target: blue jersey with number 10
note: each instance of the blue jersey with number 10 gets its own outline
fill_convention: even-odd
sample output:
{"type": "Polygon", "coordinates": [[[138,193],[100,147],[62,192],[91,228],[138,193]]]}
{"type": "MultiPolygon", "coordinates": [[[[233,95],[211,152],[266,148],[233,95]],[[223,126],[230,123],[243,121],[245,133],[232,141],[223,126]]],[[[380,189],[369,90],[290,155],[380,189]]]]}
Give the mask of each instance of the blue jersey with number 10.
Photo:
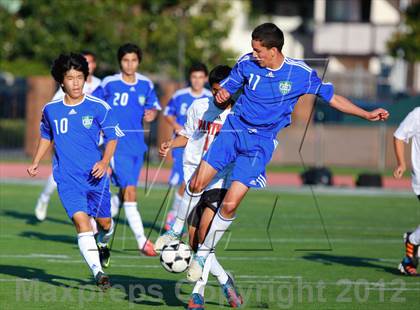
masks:
{"type": "Polygon", "coordinates": [[[43,110],[42,118],[40,128],[42,138],[53,141],[55,150],[53,162],[53,169],[54,179],[59,185],[64,184],[85,190],[89,188],[96,187],[99,180],[95,180],[90,173],[95,163],[101,160],[102,154],[98,144],[100,133],[102,130],[105,141],[112,140],[124,135],[118,128],[117,123],[113,117],[110,106],[103,101],[89,95],[85,95],[83,101],[76,105],[67,105],[62,98],[46,104],[43,110]]]}
{"type": "Polygon", "coordinates": [[[275,70],[259,66],[259,65],[254,59],[251,52],[241,57],[232,70],[228,78],[224,80],[221,84],[230,94],[234,94],[239,88],[243,87],[244,91],[236,102],[235,113],[246,126],[254,128],[258,131],[270,132],[274,137],[277,132],[291,123],[291,114],[300,96],[307,94],[313,94],[321,97],[329,103],[335,91],[331,83],[323,83],[317,75],[316,71],[307,66],[303,61],[285,57],[281,67],[275,70]]]}
{"type": "Polygon", "coordinates": [[[136,73],[136,81],[133,83],[127,83],[122,78],[122,73],[105,77],[100,87],[97,88],[92,95],[102,99],[111,106],[119,125],[125,136],[119,143],[115,152],[120,154],[137,155],[142,154],[147,148],[144,139],[144,132],[142,123],[145,110],[154,109],[161,110],[154,88],[153,83],[146,77],[140,74],[136,73]]]}

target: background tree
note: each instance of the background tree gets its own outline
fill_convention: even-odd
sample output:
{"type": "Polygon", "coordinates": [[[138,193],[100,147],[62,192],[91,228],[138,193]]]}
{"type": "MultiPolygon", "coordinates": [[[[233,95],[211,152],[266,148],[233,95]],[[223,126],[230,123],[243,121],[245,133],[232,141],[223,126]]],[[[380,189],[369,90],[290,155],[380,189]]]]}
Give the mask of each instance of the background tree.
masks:
{"type": "Polygon", "coordinates": [[[2,21],[0,27],[0,61],[1,67],[18,75],[47,73],[51,62],[59,53],[88,49],[98,54],[100,69],[105,74],[118,69],[115,50],[123,43],[132,42],[141,46],[144,52],[144,59],[140,70],[144,71],[168,75],[173,78],[178,78],[185,73],[180,71],[196,61],[201,61],[211,66],[236,56],[232,52],[222,47],[221,42],[227,37],[231,22],[228,11],[230,7],[229,1],[158,0],[154,1],[138,0],[74,0],[70,1],[30,0],[22,1],[15,12],[9,11],[1,0],[0,5],[0,17],[2,21]]]}

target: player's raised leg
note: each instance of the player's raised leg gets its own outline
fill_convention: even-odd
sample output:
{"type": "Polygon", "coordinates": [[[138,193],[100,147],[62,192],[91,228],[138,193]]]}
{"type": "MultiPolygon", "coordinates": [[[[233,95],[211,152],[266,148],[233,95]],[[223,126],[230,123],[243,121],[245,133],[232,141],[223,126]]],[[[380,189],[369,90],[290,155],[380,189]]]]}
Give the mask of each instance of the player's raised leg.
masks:
{"type": "Polygon", "coordinates": [[[201,161],[200,165],[194,173],[190,181],[187,186],[178,210],[175,222],[171,229],[157,239],[155,243],[155,250],[160,251],[165,244],[177,239],[181,236],[184,226],[185,221],[192,209],[196,206],[200,199],[203,191],[217,173],[217,171],[205,161],[201,161]]]}
{"type": "Polygon", "coordinates": [[[203,243],[198,250],[192,261],[187,274],[187,279],[192,282],[196,282],[201,276],[205,261],[212,249],[214,249],[220,239],[232,223],[235,218],[235,213],[241,201],[246,194],[249,188],[240,182],[234,181],[228,191],[223,201],[222,205],[215,216],[205,239],[203,243]]]}

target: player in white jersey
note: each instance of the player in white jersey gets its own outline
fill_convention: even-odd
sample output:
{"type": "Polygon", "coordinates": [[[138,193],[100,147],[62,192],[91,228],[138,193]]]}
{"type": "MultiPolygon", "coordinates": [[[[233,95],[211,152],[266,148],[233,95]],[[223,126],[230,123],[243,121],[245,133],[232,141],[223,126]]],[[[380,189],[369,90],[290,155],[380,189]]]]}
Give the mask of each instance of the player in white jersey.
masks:
{"type": "MultiPolygon", "coordinates": [[[[394,178],[401,178],[406,169],[406,165],[404,151],[404,143],[409,143],[410,138],[412,141],[411,151],[412,173],[412,187],[414,192],[420,201],[420,107],[417,107],[407,115],[394,134],[394,148],[398,164],[394,171],[394,178]]],[[[417,272],[416,268],[418,263],[418,250],[420,243],[420,226],[418,226],[416,230],[412,232],[408,232],[404,234],[405,250],[405,256],[399,266],[400,272],[407,275],[416,276],[417,272]]]]}
{"type": "MultiPolygon", "coordinates": [[[[211,92],[204,87],[207,81],[208,73],[206,66],[201,63],[196,63],[191,66],[189,70],[189,79],[190,87],[183,88],[176,91],[167,105],[164,111],[164,117],[173,130],[175,137],[182,130],[186,120],[186,114],[187,110],[195,99],[206,98],[212,97],[211,92]]],[[[169,179],[169,183],[171,187],[179,186],[177,191],[175,193],[171,209],[167,213],[165,224],[165,230],[169,230],[174,222],[179,205],[185,190],[185,184],[183,176],[183,156],[184,148],[177,148],[172,150],[172,161],[173,161],[171,174],[169,179]]]]}
{"type": "MultiPolygon", "coordinates": [[[[35,209],[35,214],[36,218],[40,221],[44,221],[46,219],[49,200],[50,200],[51,196],[57,187],[57,185],[54,179],[52,173],[47,180],[43,190],[38,199],[35,209]]],[[[80,53],[85,57],[88,63],[89,74],[83,88],[83,92],[90,95],[100,85],[101,81],[100,79],[93,75],[97,65],[96,62],[96,56],[93,52],[85,50],[80,53]]],[[[53,97],[51,101],[64,98],[65,94],[60,86],[57,91],[53,97]]]]}
{"type": "MultiPolygon", "coordinates": [[[[199,164],[203,155],[211,144],[221,129],[225,120],[230,113],[233,100],[229,99],[226,103],[217,104],[213,98],[202,98],[195,100],[187,111],[187,120],[183,128],[175,139],[161,144],[160,156],[166,156],[169,150],[174,148],[185,147],[183,158],[184,181],[188,183],[199,164]]],[[[217,174],[201,196],[200,200],[193,210],[189,210],[189,196],[184,195],[178,211],[176,221],[172,229],[159,238],[156,245],[160,247],[167,243],[180,237],[186,217],[189,212],[188,221],[189,242],[192,249],[196,251],[199,244],[203,242],[208,228],[230,185],[230,178],[231,166],[217,174]]],[[[209,272],[217,278],[229,303],[233,308],[242,305],[242,298],[236,289],[233,280],[218,262],[214,253],[210,253],[210,260],[206,262],[202,278],[196,283],[188,305],[188,309],[202,309],[204,305],[204,291],[209,272]]],[[[231,67],[221,65],[214,68],[210,73],[209,77],[212,93],[216,94],[221,87],[219,83],[229,75],[231,67]]]]}

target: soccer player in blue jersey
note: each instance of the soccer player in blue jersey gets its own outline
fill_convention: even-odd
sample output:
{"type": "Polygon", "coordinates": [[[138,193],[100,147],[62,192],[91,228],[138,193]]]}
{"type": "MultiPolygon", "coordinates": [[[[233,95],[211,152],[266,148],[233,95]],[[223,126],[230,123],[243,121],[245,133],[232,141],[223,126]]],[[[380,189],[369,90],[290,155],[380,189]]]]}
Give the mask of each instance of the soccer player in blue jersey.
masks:
{"type": "Polygon", "coordinates": [[[205,261],[210,252],[216,245],[235,218],[236,211],[250,187],[258,188],[266,186],[265,169],[271,158],[277,144],[276,137],[281,129],[290,125],[292,111],[300,96],[310,94],[319,96],[339,111],[357,116],[371,121],[386,120],[389,115],[387,111],[381,108],[368,112],[358,107],[347,99],[334,93],[333,84],[323,83],[315,71],[302,61],[283,56],[282,50],[284,39],[282,31],[273,23],[266,23],[256,27],[252,33],[252,52],[241,57],[237,62],[228,78],[221,83],[223,88],[216,95],[217,102],[223,102],[243,87],[243,92],[236,102],[235,114],[228,117],[220,133],[204,157],[186,189],[186,193],[191,196],[192,207],[196,204],[197,197],[217,173],[230,163],[235,162],[231,177],[232,183],[212,223],[208,233],[189,267],[187,275],[188,280],[194,282],[200,279],[205,261]]]}
{"type": "Polygon", "coordinates": [[[155,256],[154,246],[152,242],[146,238],[140,213],[137,208],[137,200],[136,189],[147,146],[144,139],[143,121],[151,122],[157,117],[157,111],[161,109],[151,80],[136,71],[142,59],[142,50],[136,45],[128,43],[119,47],[117,55],[121,73],[106,77],[99,88],[92,94],[105,100],[112,108],[118,123],[125,136],[119,143],[114,155],[112,165],[112,178],[114,182],[120,189],[120,195],[122,203],[129,225],[133,232],[137,241],[139,250],[147,256],[155,256]]]}
{"type": "Polygon", "coordinates": [[[81,253],[92,272],[98,286],[105,288],[109,286],[109,278],[102,270],[100,257],[97,246],[105,248],[112,234],[113,224],[110,214],[109,178],[106,173],[117,144],[117,137],[123,135],[113,117],[110,106],[103,101],[84,93],[83,88],[88,76],[88,64],[82,55],[72,53],[68,55],[61,55],[54,61],[51,72],[53,77],[61,86],[65,94],[64,98],[55,100],[46,104],[43,110],[40,129],[41,135],[37,149],[31,165],[27,169],[30,176],[35,176],[38,171],[39,162],[50,146],[54,144],[53,172],[54,178],[57,183],[59,196],[67,214],[74,224],[78,235],[78,245],[81,253]],[[90,217],[96,218],[99,231],[96,244],[90,221],[90,217]],[[106,146],[103,155],[98,147],[98,142],[101,131],[104,136],[106,146]]]}
{"type": "MultiPolygon", "coordinates": [[[[47,215],[48,205],[50,199],[57,186],[51,173],[45,185],[43,190],[38,199],[35,209],[35,214],[36,218],[40,221],[44,221],[47,215]]],[[[96,56],[93,52],[85,50],[80,53],[85,57],[85,58],[88,63],[89,73],[86,81],[84,85],[84,93],[89,95],[101,84],[101,80],[93,75],[96,68],[96,56]]],[[[62,99],[65,95],[61,87],[57,91],[53,97],[51,101],[58,99],[62,99]]]]}
{"type": "MultiPolygon", "coordinates": [[[[174,136],[177,136],[182,129],[187,120],[186,117],[187,111],[194,100],[207,97],[208,98],[212,97],[211,91],[204,87],[207,80],[208,73],[207,68],[204,64],[200,63],[192,65],[189,70],[189,77],[190,87],[182,88],[175,92],[164,111],[164,117],[174,131],[174,136]]],[[[168,212],[165,223],[165,229],[169,230],[174,222],[178,208],[185,190],[185,184],[183,174],[183,156],[184,148],[173,148],[172,153],[173,164],[169,182],[170,186],[179,186],[178,190],[175,193],[171,210],[168,212]]]]}

